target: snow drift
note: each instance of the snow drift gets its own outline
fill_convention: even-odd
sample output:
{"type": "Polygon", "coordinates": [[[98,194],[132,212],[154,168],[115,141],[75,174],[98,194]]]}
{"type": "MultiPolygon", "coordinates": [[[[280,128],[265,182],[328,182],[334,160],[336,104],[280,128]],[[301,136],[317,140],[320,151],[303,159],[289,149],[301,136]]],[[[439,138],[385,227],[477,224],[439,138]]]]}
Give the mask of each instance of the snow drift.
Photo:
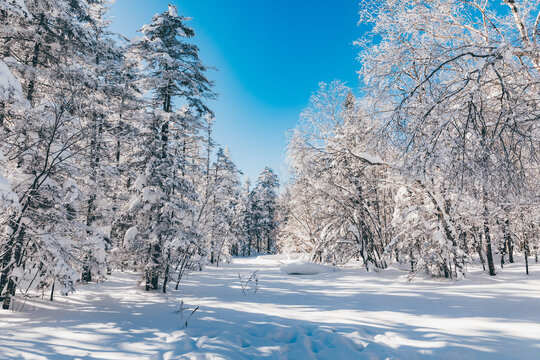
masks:
{"type": "Polygon", "coordinates": [[[318,264],[306,262],[294,262],[281,266],[281,271],[286,274],[291,275],[316,275],[316,274],[332,272],[333,268],[326,266],[318,264]]]}

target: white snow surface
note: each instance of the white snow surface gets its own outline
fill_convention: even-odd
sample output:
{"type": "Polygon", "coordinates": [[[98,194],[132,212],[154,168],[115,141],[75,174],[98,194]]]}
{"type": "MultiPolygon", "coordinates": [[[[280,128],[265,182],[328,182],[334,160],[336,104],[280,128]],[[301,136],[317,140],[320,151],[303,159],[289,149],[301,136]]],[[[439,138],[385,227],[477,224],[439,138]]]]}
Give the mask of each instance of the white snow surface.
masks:
{"type": "Polygon", "coordinates": [[[286,274],[291,275],[314,275],[322,273],[332,272],[334,268],[326,266],[308,262],[300,261],[298,262],[294,262],[287,264],[281,266],[281,271],[286,274]]]}
{"type": "Polygon", "coordinates": [[[474,269],[466,280],[455,282],[418,279],[408,283],[405,272],[393,269],[377,273],[350,267],[338,271],[302,277],[284,274],[280,271],[284,258],[261,257],[235,259],[233,264],[224,264],[191,274],[178,291],[147,293],[137,285],[137,276],[125,273],[114,273],[105,283],[81,285],[76,293],[68,297],[57,296],[56,301],[16,299],[14,311],[0,311],[0,359],[173,359],[198,360],[221,359],[332,359],[537,359],[540,352],[540,266],[532,263],[530,276],[525,275],[522,261],[499,270],[496,278],[474,269]],[[258,292],[244,295],[240,286],[238,274],[247,279],[256,269],[259,286],[258,292]],[[183,330],[182,324],[196,306],[200,306],[183,330]],[[177,313],[182,299],[189,310],[182,310],[183,318],[177,313]]]}

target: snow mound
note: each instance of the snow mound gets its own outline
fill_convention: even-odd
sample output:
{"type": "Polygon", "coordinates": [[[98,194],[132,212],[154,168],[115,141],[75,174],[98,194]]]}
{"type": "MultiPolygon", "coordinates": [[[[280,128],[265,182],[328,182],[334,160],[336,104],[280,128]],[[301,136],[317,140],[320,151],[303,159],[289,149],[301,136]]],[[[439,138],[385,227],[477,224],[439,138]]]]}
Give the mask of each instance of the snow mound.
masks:
{"type": "Polygon", "coordinates": [[[290,254],[280,254],[266,255],[262,255],[257,257],[257,260],[262,261],[295,261],[299,259],[303,256],[302,254],[294,253],[290,254]]]}
{"type": "Polygon", "coordinates": [[[331,267],[313,263],[305,262],[294,262],[281,266],[281,271],[286,274],[291,275],[316,275],[316,274],[332,272],[333,270],[331,267]]]}

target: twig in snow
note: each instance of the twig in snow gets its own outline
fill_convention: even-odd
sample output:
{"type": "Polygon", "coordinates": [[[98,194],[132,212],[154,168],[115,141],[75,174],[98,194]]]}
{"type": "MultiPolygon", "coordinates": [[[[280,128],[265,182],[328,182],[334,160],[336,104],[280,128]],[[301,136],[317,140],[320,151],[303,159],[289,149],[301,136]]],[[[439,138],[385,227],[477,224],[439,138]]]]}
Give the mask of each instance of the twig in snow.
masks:
{"type": "MultiPolygon", "coordinates": [[[[179,309],[172,312],[174,314],[180,314],[181,319],[183,319],[183,311],[191,309],[188,307],[184,307],[184,302],[182,299],[179,309]]],[[[199,306],[195,307],[197,308],[194,308],[183,324],[182,329],[183,329],[187,328],[188,324],[188,322],[190,319],[199,308],[199,306]]]]}
{"type": "Polygon", "coordinates": [[[239,273],[238,275],[240,282],[240,283],[244,296],[247,296],[246,291],[246,290],[250,291],[250,290],[254,293],[256,293],[259,288],[258,278],[257,277],[257,272],[260,270],[255,270],[251,275],[246,281],[243,280],[241,275],[239,273]]]}
{"type": "Polygon", "coordinates": [[[182,329],[183,329],[187,328],[188,324],[188,322],[190,319],[199,308],[199,306],[197,306],[190,314],[184,323],[182,329]]]}

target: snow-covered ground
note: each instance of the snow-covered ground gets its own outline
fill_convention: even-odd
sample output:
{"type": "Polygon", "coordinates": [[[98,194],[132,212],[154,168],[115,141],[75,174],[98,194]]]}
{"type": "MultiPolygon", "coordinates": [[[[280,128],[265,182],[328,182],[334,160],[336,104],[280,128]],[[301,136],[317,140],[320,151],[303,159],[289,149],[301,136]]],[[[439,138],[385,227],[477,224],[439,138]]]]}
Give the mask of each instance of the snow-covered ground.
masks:
{"type": "MultiPolygon", "coordinates": [[[[183,284],[181,290],[166,294],[145,292],[135,284],[135,276],[117,273],[104,283],[81,286],[76,293],[67,298],[58,296],[54,302],[42,301],[26,302],[21,312],[0,312],[0,359],[11,359],[289,359],[539,359],[540,354],[540,266],[532,264],[530,277],[525,275],[522,263],[506,267],[494,278],[474,270],[466,281],[448,282],[418,279],[408,283],[405,273],[391,269],[381,273],[367,273],[363,270],[351,269],[300,276],[287,274],[279,269],[285,260],[277,255],[255,258],[235,259],[234,263],[192,274],[183,284]],[[253,285],[242,290],[239,274],[245,282],[256,269],[259,288],[255,294],[253,285]],[[183,311],[183,320],[177,312],[183,299],[186,308],[200,307],[190,319],[186,330],[181,327],[191,310],[183,311]]],[[[24,303],[17,301],[16,307],[21,308],[24,303]]]]}

